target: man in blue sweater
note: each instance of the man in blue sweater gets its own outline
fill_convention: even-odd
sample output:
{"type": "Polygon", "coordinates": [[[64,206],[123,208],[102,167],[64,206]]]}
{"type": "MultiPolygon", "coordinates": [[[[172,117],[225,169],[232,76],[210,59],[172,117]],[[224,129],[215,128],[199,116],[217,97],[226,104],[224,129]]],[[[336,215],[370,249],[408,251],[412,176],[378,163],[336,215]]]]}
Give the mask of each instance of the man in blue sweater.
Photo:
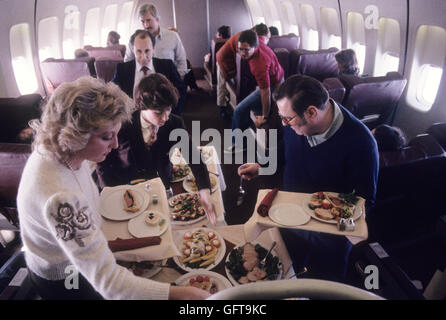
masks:
{"type": "MultiPolygon", "coordinates": [[[[379,166],[378,149],[375,141],[368,128],[343,107],[329,98],[328,93],[320,82],[310,77],[297,75],[287,79],[274,94],[283,127],[284,165],[283,191],[310,193],[326,191],[349,193],[354,190],[356,194],[366,199],[366,207],[371,207],[375,198],[379,166]]],[[[290,229],[280,229],[296,269],[307,266],[313,276],[342,282],[345,276],[348,259],[352,246],[346,237],[334,235],[290,229]]],[[[239,175],[248,180],[258,175],[259,163],[241,165],[238,170],[239,175]]]]}

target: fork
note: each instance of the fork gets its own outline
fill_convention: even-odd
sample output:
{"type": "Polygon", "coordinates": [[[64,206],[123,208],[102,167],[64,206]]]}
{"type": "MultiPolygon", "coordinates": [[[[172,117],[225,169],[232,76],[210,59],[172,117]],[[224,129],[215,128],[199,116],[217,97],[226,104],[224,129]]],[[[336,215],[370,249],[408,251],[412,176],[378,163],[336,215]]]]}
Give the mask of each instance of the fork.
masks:
{"type": "Polygon", "coordinates": [[[243,203],[246,192],[243,188],[242,186],[243,182],[243,179],[241,175],[240,178],[240,184],[238,193],[237,202],[237,206],[239,206],[243,203]]]}
{"type": "Polygon", "coordinates": [[[276,246],[277,242],[275,241],[273,241],[271,248],[269,250],[266,255],[259,263],[259,267],[260,269],[264,269],[266,262],[267,258],[270,254],[274,247],[276,246]]]}

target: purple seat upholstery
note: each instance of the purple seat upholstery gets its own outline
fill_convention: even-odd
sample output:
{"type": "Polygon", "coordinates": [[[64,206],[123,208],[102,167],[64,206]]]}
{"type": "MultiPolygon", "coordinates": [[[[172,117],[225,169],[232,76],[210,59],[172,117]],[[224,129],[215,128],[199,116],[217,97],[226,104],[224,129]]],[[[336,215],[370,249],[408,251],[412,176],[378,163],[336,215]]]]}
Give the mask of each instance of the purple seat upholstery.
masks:
{"type": "Polygon", "coordinates": [[[337,62],[334,55],[339,51],[335,48],[331,48],[329,49],[316,51],[312,51],[300,49],[290,51],[290,76],[295,74],[306,75],[315,78],[320,81],[322,81],[327,78],[337,77],[339,72],[337,62]]]}
{"type": "Polygon", "coordinates": [[[363,78],[350,75],[343,75],[339,77],[346,89],[346,95],[342,104],[350,110],[353,114],[364,122],[369,128],[373,128],[380,124],[388,124],[390,121],[399,100],[406,85],[407,80],[397,73],[391,73],[382,77],[369,77],[363,78]]]}
{"type": "MultiPolygon", "coordinates": [[[[84,49],[88,52],[89,56],[94,58],[96,59],[100,57],[106,57],[116,59],[123,59],[122,50],[122,49],[121,45],[119,45],[115,47],[100,47],[84,46],[84,49]]],[[[124,50],[124,54],[125,56],[125,52],[124,50]]]]}
{"type": "Polygon", "coordinates": [[[209,63],[204,63],[204,67],[206,72],[206,78],[212,88],[217,82],[217,73],[216,58],[216,54],[220,48],[224,45],[227,40],[228,39],[214,38],[213,38],[211,42],[210,56],[209,63]]]}
{"type": "Polygon", "coordinates": [[[420,188],[432,178],[438,177],[438,170],[442,170],[441,167],[445,168],[446,162],[446,155],[445,151],[435,139],[434,137],[428,134],[421,134],[412,139],[407,147],[400,149],[402,150],[392,151],[380,152],[380,163],[379,192],[381,197],[386,194],[395,194],[403,191],[408,188],[420,188]]]}
{"type": "Polygon", "coordinates": [[[22,173],[27,160],[31,152],[31,145],[27,144],[0,143],[0,207],[16,207],[16,200],[18,188],[22,173]]]}
{"type": "Polygon", "coordinates": [[[329,94],[330,98],[331,98],[337,102],[342,104],[345,94],[346,90],[341,81],[337,78],[327,78],[322,82],[324,86],[327,90],[329,94]]]}
{"type": "Polygon", "coordinates": [[[106,82],[108,82],[112,80],[114,76],[117,64],[123,61],[122,59],[116,59],[105,57],[99,57],[95,62],[94,64],[97,76],[97,78],[104,80],[106,82]]]}
{"type": "Polygon", "coordinates": [[[445,151],[446,149],[446,123],[434,123],[427,131],[427,133],[433,136],[438,142],[442,147],[445,151]]]}
{"type": "Polygon", "coordinates": [[[290,34],[288,35],[276,36],[272,36],[269,40],[268,45],[271,49],[282,48],[286,49],[290,52],[299,48],[300,42],[300,37],[294,34],[290,34]]]}
{"type": "Polygon", "coordinates": [[[47,82],[47,87],[51,94],[61,83],[74,81],[80,77],[85,76],[96,76],[95,72],[94,63],[95,59],[91,57],[85,57],[87,58],[69,59],[55,59],[51,58],[47,59],[41,63],[42,69],[47,82]]]}
{"type": "Polygon", "coordinates": [[[31,119],[40,118],[40,105],[42,101],[40,94],[28,94],[30,95],[25,95],[15,98],[0,98],[0,142],[13,143],[19,142],[18,135],[22,129],[28,128],[28,123],[31,119]]]}
{"type": "Polygon", "coordinates": [[[288,77],[289,71],[289,52],[287,49],[283,48],[275,48],[273,50],[280,64],[284,71],[284,75],[285,79],[288,77]]]}
{"type": "Polygon", "coordinates": [[[377,189],[376,202],[372,211],[368,212],[367,219],[370,237],[389,243],[397,243],[414,236],[433,226],[446,209],[446,204],[441,200],[445,191],[437,186],[443,186],[446,182],[446,156],[445,152],[434,138],[428,134],[422,134],[413,138],[407,147],[396,151],[380,152],[380,166],[377,189]]]}

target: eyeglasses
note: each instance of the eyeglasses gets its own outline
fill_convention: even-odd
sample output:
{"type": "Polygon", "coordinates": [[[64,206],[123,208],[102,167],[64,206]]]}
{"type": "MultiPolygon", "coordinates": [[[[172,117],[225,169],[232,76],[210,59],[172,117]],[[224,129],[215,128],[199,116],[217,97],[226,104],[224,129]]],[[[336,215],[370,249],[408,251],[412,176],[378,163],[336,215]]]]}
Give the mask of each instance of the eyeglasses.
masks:
{"type": "Polygon", "coordinates": [[[281,120],[285,125],[289,125],[289,124],[293,119],[297,117],[297,115],[293,117],[286,117],[279,114],[279,116],[281,120]]]}

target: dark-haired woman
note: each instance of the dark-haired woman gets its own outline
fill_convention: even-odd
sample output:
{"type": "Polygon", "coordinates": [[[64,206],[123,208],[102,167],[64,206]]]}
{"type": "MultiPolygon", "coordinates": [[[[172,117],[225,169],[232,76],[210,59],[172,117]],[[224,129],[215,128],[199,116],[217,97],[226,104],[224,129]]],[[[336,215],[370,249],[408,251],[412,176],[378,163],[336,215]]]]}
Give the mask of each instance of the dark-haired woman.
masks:
{"type": "MultiPolygon", "coordinates": [[[[111,152],[105,161],[98,164],[97,171],[100,187],[126,184],[135,179],[151,179],[157,177],[161,178],[166,188],[170,188],[172,173],[172,165],[169,158],[169,152],[176,142],[168,140],[170,133],[176,129],[186,130],[181,118],[171,113],[173,108],[177,104],[179,97],[178,91],[166,77],[161,74],[155,73],[141,80],[134,95],[137,110],[132,114],[132,124],[123,126],[118,136],[119,147],[111,152]]],[[[216,220],[215,207],[210,196],[210,185],[209,174],[205,165],[201,161],[197,164],[191,162],[189,165],[196,179],[202,205],[211,223],[215,224],[216,220]]],[[[189,138],[189,151],[190,159],[201,159],[199,155],[194,157],[192,153],[199,153],[197,149],[193,148],[189,138]]]]}

